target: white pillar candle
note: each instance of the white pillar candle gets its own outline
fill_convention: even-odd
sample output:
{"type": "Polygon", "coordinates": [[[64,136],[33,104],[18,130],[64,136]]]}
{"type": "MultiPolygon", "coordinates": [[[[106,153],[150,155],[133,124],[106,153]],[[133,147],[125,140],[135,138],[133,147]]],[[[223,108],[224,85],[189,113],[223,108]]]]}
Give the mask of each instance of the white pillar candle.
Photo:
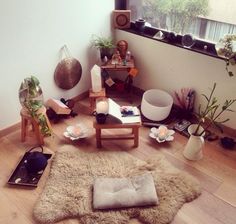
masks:
{"type": "Polygon", "coordinates": [[[94,92],[100,92],[102,89],[101,72],[101,68],[97,65],[95,64],[91,70],[91,74],[92,90],[94,92]]]}
{"type": "Polygon", "coordinates": [[[109,108],[109,104],[107,99],[98,99],[96,103],[96,111],[97,113],[101,113],[108,114],[109,108]]]}

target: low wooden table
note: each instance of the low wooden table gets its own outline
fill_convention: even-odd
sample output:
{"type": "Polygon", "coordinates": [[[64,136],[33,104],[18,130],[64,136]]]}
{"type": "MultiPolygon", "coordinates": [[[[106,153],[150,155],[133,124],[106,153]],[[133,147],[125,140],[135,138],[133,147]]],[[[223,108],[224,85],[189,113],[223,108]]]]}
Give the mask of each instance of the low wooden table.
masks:
{"type": "Polygon", "coordinates": [[[141,125],[141,123],[124,124],[120,123],[111,123],[99,124],[95,121],[94,120],[93,126],[96,130],[96,140],[97,148],[101,148],[102,146],[102,140],[125,140],[129,139],[134,140],[134,147],[138,147],[139,143],[139,128],[141,125]],[[131,134],[115,135],[102,135],[102,129],[132,129],[132,130],[131,134]]]}

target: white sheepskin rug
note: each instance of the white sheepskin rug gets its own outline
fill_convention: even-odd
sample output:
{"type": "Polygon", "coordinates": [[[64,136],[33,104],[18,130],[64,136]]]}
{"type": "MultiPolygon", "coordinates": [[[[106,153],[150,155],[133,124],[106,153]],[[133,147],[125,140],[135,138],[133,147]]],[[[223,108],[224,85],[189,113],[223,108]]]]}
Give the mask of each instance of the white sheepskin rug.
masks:
{"type": "Polygon", "coordinates": [[[163,157],[157,156],[148,161],[142,161],[125,152],[119,151],[111,151],[87,152],[81,151],[73,146],[64,146],[56,154],[53,159],[49,176],[45,187],[34,208],[34,217],[38,223],[51,223],[68,218],[78,218],[80,224],[127,224],[131,218],[137,218],[141,223],[152,224],[163,224],[170,223],[178,211],[185,202],[190,202],[199,196],[201,191],[199,184],[195,179],[186,173],[174,169],[163,157]],[[147,207],[141,207],[100,211],[94,210],[92,204],[93,184],[95,177],[127,177],[142,174],[149,171],[153,177],[160,205],[147,207]]]}

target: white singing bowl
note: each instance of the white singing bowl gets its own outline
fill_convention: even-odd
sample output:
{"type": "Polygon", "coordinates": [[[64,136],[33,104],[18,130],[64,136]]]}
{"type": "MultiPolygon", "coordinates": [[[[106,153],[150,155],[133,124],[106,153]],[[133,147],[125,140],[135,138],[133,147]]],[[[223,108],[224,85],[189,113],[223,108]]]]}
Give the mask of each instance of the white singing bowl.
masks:
{"type": "Polygon", "coordinates": [[[147,118],[154,121],[159,121],[163,120],[168,117],[169,113],[170,115],[171,108],[173,104],[173,99],[171,95],[166,92],[162,90],[156,89],[151,89],[146,91],[145,91],[142,98],[141,107],[142,114],[147,118]]]}

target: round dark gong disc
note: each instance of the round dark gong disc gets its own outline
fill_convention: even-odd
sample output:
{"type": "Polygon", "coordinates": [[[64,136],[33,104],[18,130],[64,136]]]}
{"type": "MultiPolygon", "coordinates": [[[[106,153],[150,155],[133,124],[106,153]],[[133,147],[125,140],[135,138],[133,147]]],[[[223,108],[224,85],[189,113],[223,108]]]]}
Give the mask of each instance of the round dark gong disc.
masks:
{"type": "Polygon", "coordinates": [[[62,60],[61,61],[57,66],[54,73],[54,79],[57,86],[63,89],[67,89],[67,90],[72,88],[80,81],[82,72],[82,67],[80,63],[77,59],[73,58],[66,58],[62,60]]]}

